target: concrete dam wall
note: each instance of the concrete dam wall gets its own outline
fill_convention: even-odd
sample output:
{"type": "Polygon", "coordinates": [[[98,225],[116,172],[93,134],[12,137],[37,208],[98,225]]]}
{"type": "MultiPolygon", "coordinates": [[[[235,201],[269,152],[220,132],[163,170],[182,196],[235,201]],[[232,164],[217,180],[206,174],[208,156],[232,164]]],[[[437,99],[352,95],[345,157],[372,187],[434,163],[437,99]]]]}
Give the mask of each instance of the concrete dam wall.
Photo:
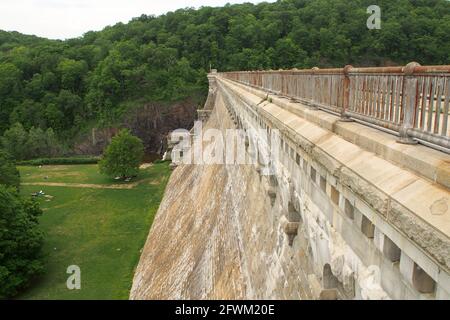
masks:
{"type": "Polygon", "coordinates": [[[447,154],[424,146],[397,144],[394,136],[355,122],[340,122],[339,117],[275,95],[211,74],[210,79],[210,93],[205,109],[199,113],[204,129],[214,128],[224,133],[227,129],[264,129],[257,132],[279,130],[281,138],[278,160],[272,162],[273,172],[265,174],[260,165],[216,164],[210,165],[180,164],[174,169],[164,197],[150,232],[134,277],[130,299],[450,299],[450,215],[449,206],[450,160],[447,154]]]}

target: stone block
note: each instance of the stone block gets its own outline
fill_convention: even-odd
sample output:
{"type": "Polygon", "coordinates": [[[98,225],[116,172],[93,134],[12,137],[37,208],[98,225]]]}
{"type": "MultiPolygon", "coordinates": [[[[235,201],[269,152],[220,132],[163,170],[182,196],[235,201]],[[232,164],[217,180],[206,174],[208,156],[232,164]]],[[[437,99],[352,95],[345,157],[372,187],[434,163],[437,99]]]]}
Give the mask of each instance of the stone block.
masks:
{"type": "Polygon", "coordinates": [[[343,167],[340,172],[340,182],[349,188],[355,193],[363,200],[369,204],[384,217],[387,217],[388,203],[389,197],[385,193],[381,192],[378,188],[369,182],[363,179],[351,170],[345,167],[343,167]]]}
{"type": "Polygon", "coordinates": [[[305,174],[309,173],[308,172],[308,163],[306,159],[303,159],[303,162],[302,167],[305,174]]]}
{"type": "Polygon", "coordinates": [[[374,244],[380,252],[383,252],[384,240],[385,236],[382,232],[378,227],[375,227],[374,238],[374,244]]]}
{"type": "Polygon", "coordinates": [[[329,155],[321,149],[317,147],[316,147],[312,149],[312,158],[317,162],[326,168],[332,175],[336,176],[338,172],[342,166],[342,164],[329,155]]]}
{"type": "Polygon", "coordinates": [[[290,246],[294,245],[293,244],[293,242],[298,233],[298,231],[300,224],[299,222],[289,222],[285,224],[284,229],[285,232],[288,237],[288,241],[290,246]]]}
{"type": "Polygon", "coordinates": [[[316,183],[317,179],[317,173],[316,169],[312,166],[311,165],[310,176],[310,177],[313,183],[316,183]]]}
{"type": "Polygon", "coordinates": [[[402,275],[408,282],[412,284],[412,279],[414,267],[414,261],[407,255],[403,252],[401,252],[400,265],[400,271],[402,275]]]}
{"type": "Polygon", "coordinates": [[[347,199],[345,199],[344,210],[346,216],[351,219],[354,219],[354,207],[352,203],[347,199]]]}
{"type": "Polygon", "coordinates": [[[322,176],[320,176],[320,189],[325,193],[326,193],[326,189],[327,183],[326,178],[322,176]]]}
{"type": "Polygon", "coordinates": [[[448,189],[444,189],[436,186],[436,184],[421,179],[392,194],[392,198],[400,204],[427,222],[441,232],[450,236],[450,194],[448,189]]]}
{"type": "Polygon", "coordinates": [[[320,300],[337,300],[338,298],[338,293],[337,289],[324,289],[326,290],[322,290],[319,297],[320,300]]]}
{"type": "Polygon", "coordinates": [[[410,239],[420,247],[427,252],[446,268],[450,270],[450,241],[448,237],[442,234],[434,228],[416,216],[406,208],[392,200],[391,209],[389,213],[388,221],[405,234],[410,239]]]}
{"type": "Polygon", "coordinates": [[[356,208],[355,207],[354,216],[354,222],[356,226],[356,229],[357,227],[360,231],[361,227],[363,214],[356,208]]]}

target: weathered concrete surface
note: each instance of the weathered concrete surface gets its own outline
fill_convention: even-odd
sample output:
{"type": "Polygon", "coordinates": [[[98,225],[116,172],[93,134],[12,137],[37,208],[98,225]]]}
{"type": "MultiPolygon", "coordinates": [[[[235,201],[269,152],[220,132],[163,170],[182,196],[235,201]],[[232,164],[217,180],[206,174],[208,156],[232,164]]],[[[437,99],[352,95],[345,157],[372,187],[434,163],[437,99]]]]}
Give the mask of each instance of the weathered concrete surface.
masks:
{"type": "Polygon", "coordinates": [[[313,110],[299,103],[293,102],[287,98],[269,94],[267,92],[236,83],[232,84],[237,88],[242,88],[245,92],[255,96],[258,99],[269,99],[276,105],[289,112],[292,120],[292,115],[296,115],[300,118],[308,121],[311,125],[315,124],[321,128],[329,132],[333,132],[349,142],[386,160],[394,163],[445,187],[450,188],[450,161],[449,157],[441,152],[422,145],[410,145],[400,144],[396,142],[397,138],[389,134],[355,122],[340,122],[339,118],[324,111],[318,110],[313,110]]]}
{"type": "Polygon", "coordinates": [[[223,130],[240,125],[246,128],[278,129],[283,137],[280,158],[273,162],[276,170],[273,177],[263,177],[255,166],[179,166],[173,173],[137,269],[131,293],[131,299],[211,299],[270,298],[287,299],[336,298],[374,299],[450,299],[450,222],[447,155],[419,146],[398,146],[393,137],[355,123],[339,123],[336,116],[310,110],[305,106],[218,78],[215,84],[218,88],[207,126],[223,130]],[[291,210],[302,218],[292,221],[291,210]]]}
{"type": "MultiPolygon", "coordinates": [[[[181,165],[173,172],[163,200],[154,222],[138,266],[130,296],[131,299],[255,299],[269,298],[290,299],[312,298],[307,278],[307,261],[303,250],[289,247],[280,222],[280,213],[271,211],[270,201],[265,185],[260,182],[260,177],[252,166],[198,165],[181,165]]],[[[218,95],[213,112],[205,128],[212,127],[224,129],[234,127],[224,107],[221,95],[218,95]]]]}
{"type": "MultiPolygon", "coordinates": [[[[391,207],[398,209],[389,218],[396,220],[401,220],[399,210],[402,210],[404,216],[412,215],[411,221],[417,216],[425,222],[428,229],[426,237],[420,236],[420,232],[426,231],[417,224],[396,223],[396,227],[405,226],[404,232],[413,240],[418,240],[418,244],[443,265],[448,273],[450,269],[450,211],[445,205],[450,199],[449,180],[438,181],[436,172],[449,172],[450,156],[422,146],[402,146],[403,150],[408,150],[407,156],[400,156],[394,153],[375,155],[377,149],[385,149],[390,150],[395,142],[395,137],[386,137],[381,141],[372,144],[382,145],[377,148],[365,143],[372,140],[367,133],[371,132],[378,137],[374,129],[369,130],[363,126],[358,124],[356,129],[352,130],[349,126],[355,126],[351,123],[333,124],[332,128],[336,126],[346,127],[348,131],[345,139],[329,131],[325,122],[332,123],[338,121],[336,117],[328,115],[321,119],[321,115],[308,114],[305,107],[298,103],[286,109],[286,101],[268,96],[273,103],[260,104],[261,113],[277,121],[276,128],[284,128],[287,135],[293,136],[300,135],[313,144],[314,148],[305,153],[314,153],[314,149],[323,150],[328,156],[328,162],[312,154],[313,158],[339,179],[342,184],[348,187],[376,210],[377,214],[387,217],[388,205],[392,201],[391,207]],[[432,214],[431,209],[438,203],[443,203],[440,207],[447,210],[441,214],[432,214]],[[421,175],[428,178],[427,171],[434,172],[434,183],[427,182],[421,175]],[[427,159],[435,159],[429,164],[421,164],[420,156],[427,154],[427,159]],[[302,111],[298,114],[303,114],[308,120],[296,116],[291,112],[292,107],[302,111]],[[411,152],[412,148],[416,148],[416,155],[411,152]],[[335,172],[338,167],[342,168],[339,173],[335,172]],[[335,163],[330,166],[331,161],[335,163]]],[[[260,98],[261,94],[255,96],[249,93],[259,93],[255,90],[227,81],[220,80],[236,95],[247,103],[253,104],[260,98]]]]}

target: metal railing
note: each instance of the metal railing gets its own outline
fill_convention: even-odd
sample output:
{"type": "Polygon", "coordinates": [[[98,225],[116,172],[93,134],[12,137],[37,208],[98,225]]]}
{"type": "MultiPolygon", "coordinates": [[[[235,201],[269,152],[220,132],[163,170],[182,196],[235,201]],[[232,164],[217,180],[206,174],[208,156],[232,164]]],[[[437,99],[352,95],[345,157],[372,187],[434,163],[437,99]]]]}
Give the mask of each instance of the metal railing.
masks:
{"type": "Polygon", "coordinates": [[[356,120],[395,132],[400,136],[399,142],[409,144],[420,142],[434,146],[443,151],[449,153],[450,149],[449,103],[450,97],[450,65],[442,66],[421,66],[417,63],[413,62],[404,67],[355,68],[351,66],[335,69],[326,69],[263,71],[248,71],[217,73],[221,77],[294,99],[315,109],[320,109],[340,114],[342,121],[356,120]]]}

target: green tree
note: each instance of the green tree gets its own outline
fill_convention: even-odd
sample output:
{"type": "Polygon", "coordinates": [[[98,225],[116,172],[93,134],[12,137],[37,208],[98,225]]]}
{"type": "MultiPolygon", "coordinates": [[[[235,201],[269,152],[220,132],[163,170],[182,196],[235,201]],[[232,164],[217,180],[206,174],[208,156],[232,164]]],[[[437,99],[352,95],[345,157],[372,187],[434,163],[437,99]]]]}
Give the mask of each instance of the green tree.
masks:
{"type": "Polygon", "coordinates": [[[46,155],[47,150],[45,133],[44,132],[41,128],[37,128],[33,127],[29,130],[28,139],[26,144],[27,154],[27,158],[31,159],[32,158],[38,158],[46,155]]]}
{"type": "MultiPolygon", "coordinates": [[[[8,120],[10,114],[16,105],[20,103],[21,83],[22,72],[14,65],[10,63],[0,63],[0,130],[2,131],[9,127],[8,120]]],[[[0,56],[1,59],[1,53],[0,56]]]]}
{"type": "Polygon", "coordinates": [[[138,138],[132,135],[127,129],[123,129],[114,137],[105,151],[102,159],[99,164],[101,173],[111,176],[118,176],[122,178],[127,178],[132,177],[138,174],[140,164],[144,154],[144,147],[142,141],[138,138]]]}
{"type": "Polygon", "coordinates": [[[1,139],[1,143],[4,149],[10,154],[17,160],[22,160],[26,158],[27,154],[26,144],[28,139],[28,134],[27,132],[20,123],[15,123],[11,128],[6,131],[1,139]]]}
{"type": "Polygon", "coordinates": [[[38,216],[42,214],[37,203],[31,200],[22,200],[17,191],[0,184],[0,299],[10,298],[18,294],[20,290],[27,286],[31,280],[43,271],[43,264],[41,258],[41,249],[43,241],[43,235],[38,229],[38,216]]]}
{"type": "Polygon", "coordinates": [[[43,114],[44,108],[43,104],[38,101],[30,99],[25,99],[24,101],[16,106],[10,115],[10,121],[13,123],[21,123],[24,127],[28,129],[34,126],[45,126],[44,112],[43,114]]]}
{"type": "Polygon", "coordinates": [[[4,185],[8,187],[12,187],[19,188],[20,182],[20,177],[19,172],[16,167],[13,160],[9,154],[3,150],[0,149],[0,185],[4,185]]]}
{"type": "Polygon", "coordinates": [[[5,97],[9,95],[18,95],[21,87],[21,71],[14,65],[10,63],[0,63],[0,97],[5,97]]]}
{"type": "Polygon", "coordinates": [[[45,131],[39,127],[33,127],[27,132],[20,123],[15,123],[10,129],[6,131],[4,135],[0,140],[2,147],[17,160],[21,160],[42,157],[53,157],[59,155],[62,149],[61,144],[57,138],[52,128],[49,128],[45,131]]]}
{"type": "Polygon", "coordinates": [[[44,139],[45,149],[44,147],[45,152],[44,156],[47,157],[54,157],[60,155],[62,152],[62,147],[60,142],[55,134],[54,130],[52,128],[48,128],[45,132],[44,135],[44,139]]]}
{"type": "Polygon", "coordinates": [[[71,90],[73,92],[77,92],[81,91],[83,78],[85,77],[88,70],[88,67],[85,61],[76,61],[72,59],[63,59],[59,64],[57,69],[61,76],[61,84],[63,89],[71,90]]]}

